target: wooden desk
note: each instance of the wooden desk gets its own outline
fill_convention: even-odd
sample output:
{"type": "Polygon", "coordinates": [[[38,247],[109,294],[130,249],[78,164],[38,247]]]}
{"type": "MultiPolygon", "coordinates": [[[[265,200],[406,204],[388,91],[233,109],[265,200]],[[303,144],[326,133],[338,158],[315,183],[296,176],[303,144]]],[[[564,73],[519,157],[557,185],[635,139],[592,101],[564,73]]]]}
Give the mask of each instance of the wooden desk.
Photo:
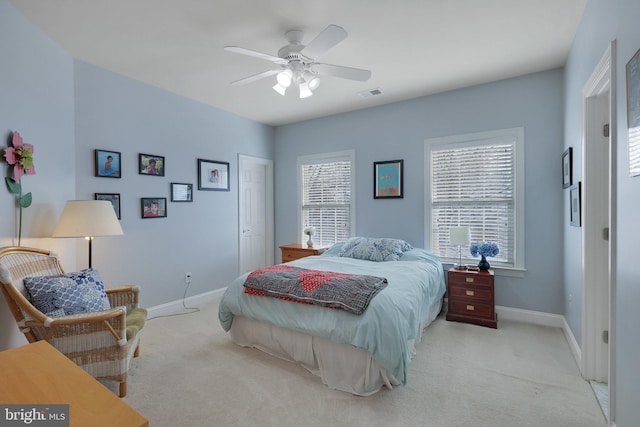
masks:
{"type": "Polygon", "coordinates": [[[148,420],[44,340],[28,345],[0,352],[0,404],[69,404],[70,426],[79,426],[105,427],[122,426],[148,427],[148,420]]]}

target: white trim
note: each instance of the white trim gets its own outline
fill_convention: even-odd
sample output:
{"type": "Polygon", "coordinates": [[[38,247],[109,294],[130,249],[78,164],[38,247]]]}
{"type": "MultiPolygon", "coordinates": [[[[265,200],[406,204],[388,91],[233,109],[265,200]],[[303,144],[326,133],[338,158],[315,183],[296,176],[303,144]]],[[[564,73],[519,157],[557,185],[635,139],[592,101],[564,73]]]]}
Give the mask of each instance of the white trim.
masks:
{"type": "Polygon", "coordinates": [[[350,237],[355,236],[356,222],[356,164],[355,149],[341,151],[298,156],[296,165],[297,173],[297,227],[296,236],[300,236],[304,226],[302,223],[302,201],[303,197],[302,176],[302,165],[322,163],[327,163],[335,161],[343,161],[349,159],[351,166],[351,181],[350,185],[351,189],[350,212],[350,237]]]}
{"type": "MultiPolygon", "coordinates": [[[[424,248],[432,250],[431,230],[432,225],[431,208],[431,183],[432,179],[431,160],[431,152],[435,147],[448,146],[463,146],[471,144],[476,145],[483,144],[485,140],[506,138],[515,139],[515,166],[516,170],[514,190],[515,200],[515,218],[514,231],[515,235],[514,260],[514,266],[506,268],[513,270],[514,277],[520,277],[517,272],[521,271],[524,276],[525,266],[525,184],[525,168],[524,155],[525,139],[524,126],[489,131],[425,139],[424,146],[424,248]]],[[[456,261],[447,259],[443,258],[444,261],[456,261]]]]}
{"type": "Polygon", "coordinates": [[[581,340],[583,355],[580,366],[582,374],[587,380],[594,379],[602,381],[602,369],[599,364],[605,350],[608,361],[606,377],[609,387],[609,397],[608,420],[611,424],[615,419],[615,390],[616,286],[616,251],[617,231],[616,220],[617,132],[616,119],[617,115],[616,102],[616,43],[614,39],[608,47],[583,88],[582,94],[583,112],[583,137],[582,144],[583,156],[582,160],[584,187],[582,206],[584,218],[582,233],[582,332],[581,340]],[[594,149],[595,143],[600,134],[600,129],[594,127],[594,119],[600,119],[602,108],[596,97],[607,95],[608,120],[609,125],[608,170],[608,212],[603,213],[601,200],[597,200],[596,194],[597,185],[602,179],[593,175],[603,167],[596,161],[602,156],[594,149]],[[600,248],[602,244],[600,228],[605,220],[608,220],[609,234],[605,260],[600,248]],[[606,269],[607,289],[602,289],[596,275],[597,271],[606,269]],[[608,327],[609,335],[608,346],[603,349],[600,339],[600,333],[603,327],[608,327]],[[603,308],[601,302],[607,298],[608,306],[603,308]]]}
{"type": "Polygon", "coordinates": [[[202,304],[210,302],[222,295],[227,288],[213,290],[186,298],[173,301],[148,308],[148,320],[158,317],[177,313],[184,309],[183,304],[187,306],[194,304],[202,304]]]}
{"type": "Polygon", "coordinates": [[[498,316],[498,320],[504,320],[515,321],[550,327],[563,328],[565,323],[562,315],[548,313],[514,308],[501,306],[496,306],[495,310],[498,316]]]}
{"type": "Polygon", "coordinates": [[[579,368],[582,362],[581,363],[582,356],[582,352],[580,347],[571,329],[563,315],[563,331],[578,367],[579,368]]]}

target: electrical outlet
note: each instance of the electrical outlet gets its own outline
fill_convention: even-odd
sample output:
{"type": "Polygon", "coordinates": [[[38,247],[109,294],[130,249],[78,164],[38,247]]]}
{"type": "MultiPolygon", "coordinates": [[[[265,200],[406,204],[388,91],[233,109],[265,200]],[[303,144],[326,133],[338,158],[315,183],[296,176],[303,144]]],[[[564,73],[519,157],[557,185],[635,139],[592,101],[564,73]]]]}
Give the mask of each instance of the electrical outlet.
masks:
{"type": "Polygon", "coordinates": [[[185,273],[185,282],[186,284],[190,284],[192,277],[192,276],[190,272],[186,272],[188,273],[185,273]]]}

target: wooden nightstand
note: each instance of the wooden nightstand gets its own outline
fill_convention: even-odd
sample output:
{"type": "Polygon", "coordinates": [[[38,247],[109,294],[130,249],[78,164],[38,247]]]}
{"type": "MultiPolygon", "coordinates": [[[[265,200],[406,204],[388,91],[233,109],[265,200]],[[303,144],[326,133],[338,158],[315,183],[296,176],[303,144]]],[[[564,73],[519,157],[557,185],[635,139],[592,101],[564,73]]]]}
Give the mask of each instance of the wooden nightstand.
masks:
{"type": "Polygon", "coordinates": [[[282,261],[283,263],[291,261],[309,256],[319,255],[326,251],[327,248],[321,248],[309,247],[305,244],[287,244],[280,247],[282,254],[282,261]]]}
{"type": "Polygon", "coordinates": [[[448,311],[446,316],[446,320],[457,321],[472,323],[493,328],[497,328],[497,316],[495,312],[494,293],[494,275],[493,271],[476,271],[449,269],[448,274],[448,311]]]}

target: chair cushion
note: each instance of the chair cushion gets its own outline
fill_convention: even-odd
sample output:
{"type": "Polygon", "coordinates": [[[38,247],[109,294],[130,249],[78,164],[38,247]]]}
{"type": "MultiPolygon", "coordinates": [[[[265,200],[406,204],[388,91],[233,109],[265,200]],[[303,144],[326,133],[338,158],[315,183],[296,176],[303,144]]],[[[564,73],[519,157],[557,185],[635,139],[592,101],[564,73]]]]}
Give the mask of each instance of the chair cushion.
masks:
{"type": "Polygon", "coordinates": [[[147,310],[143,308],[134,308],[129,311],[126,316],[126,331],[127,341],[131,340],[143,327],[148,314],[147,310]]]}
{"type": "Polygon", "coordinates": [[[50,317],[102,310],[111,308],[106,294],[103,282],[97,270],[88,269],[62,275],[25,277],[24,284],[28,291],[28,296],[33,305],[46,315],[50,317]]]}

